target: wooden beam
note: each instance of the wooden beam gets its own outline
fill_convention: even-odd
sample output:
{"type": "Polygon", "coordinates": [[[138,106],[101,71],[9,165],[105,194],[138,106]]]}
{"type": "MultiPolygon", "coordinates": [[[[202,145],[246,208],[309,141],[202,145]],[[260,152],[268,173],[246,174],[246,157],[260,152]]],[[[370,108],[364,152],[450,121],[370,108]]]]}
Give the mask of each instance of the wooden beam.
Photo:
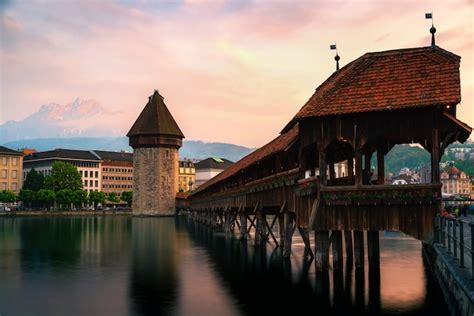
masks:
{"type": "Polygon", "coordinates": [[[367,232],[368,254],[369,266],[379,266],[380,264],[380,250],[379,235],[379,231],[369,231],[367,232]]]}
{"type": "Polygon", "coordinates": [[[380,147],[377,150],[377,184],[381,185],[385,184],[385,175],[384,156],[385,156],[384,153],[380,147]]]}
{"type": "Polygon", "coordinates": [[[364,253],[365,255],[364,246],[364,231],[354,231],[354,246],[355,260],[355,264],[356,268],[362,268],[364,265],[364,253]]]}
{"type": "Polygon", "coordinates": [[[312,207],[308,224],[308,229],[307,227],[308,232],[312,231],[314,228],[315,223],[317,214],[319,208],[321,197],[320,191],[320,187],[318,185],[317,189],[317,193],[316,198],[313,203],[312,207]]]}
{"type": "Polygon", "coordinates": [[[344,233],[345,244],[346,252],[347,265],[349,265],[349,263],[352,267],[353,261],[353,246],[352,231],[350,230],[345,230],[344,233]]]}
{"type": "Polygon", "coordinates": [[[327,271],[329,267],[329,231],[325,230],[316,230],[315,232],[316,246],[315,250],[316,260],[316,268],[318,272],[327,271]]]}
{"type": "Polygon", "coordinates": [[[319,145],[318,146],[319,166],[319,174],[320,184],[322,185],[326,185],[327,183],[327,176],[326,171],[327,173],[326,154],[325,147],[321,144],[319,145]]]}
{"type": "Polygon", "coordinates": [[[334,230],[331,235],[332,239],[332,243],[333,263],[333,269],[338,270],[336,269],[342,270],[343,266],[343,258],[342,235],[342,231],[338,230],[334,230]]]}
{"type": "Polygon", "coordinates": [[[347,161],[348,168],[347,173],[349,174],[347,174],[349,182],[349,183],[353,183],[354,173],[354,161],[353,157],[350,157],[347,161]]]}
{"type": "Polygon", "coordinates": [[[357,186],[361,186],[363,183],[363,178],[362,159],[362,151],[360,147],[355,149],[355,183],[357,186]]]}
{"type": "Polygon", "coordinates": [[[291,254],[292,241],[292,237],[296,228],[295,218],[295,214],[292,212],[288,211],[284,213],[285,231],[285,239],[283,253],[283,257],[285,258],[289,258],[291,254]]]}
{"type": "Polygon", "coordinates": [[[439,183],[440,181],[439,160],[440,160],[439,139],[439,132],[437,128],[432,129],[432,140],[431,161],[431,167],[432,183],[439,183]]]}
{"type": "Polygon", "coordinates": [[[303,240],[305,245],[304,256],[305,258],[309,256],[314,259],[314,255],[311,249],[309,234],[308,230],[307,230],[302,227],[298,226],[298,229],[303,240]]]}

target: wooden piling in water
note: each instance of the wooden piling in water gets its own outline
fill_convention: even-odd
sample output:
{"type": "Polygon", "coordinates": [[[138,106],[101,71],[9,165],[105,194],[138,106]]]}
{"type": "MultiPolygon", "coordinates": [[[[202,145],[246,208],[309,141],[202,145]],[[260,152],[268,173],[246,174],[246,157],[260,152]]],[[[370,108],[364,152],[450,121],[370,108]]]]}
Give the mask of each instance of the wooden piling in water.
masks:
{"type": "Polygon", "coordinates": [[[379,266],[380,262],[380,250],[379,235],[379,231],[368,231],[367,233],[368,255],[369,266],[379,266]]]}
{"type": "Polygon", "coordinates": [[[333,269],[338,270],[342,270],[343,266],[343,254],[342,235],[342,231],[338,230],[334,231],[332,231],[332,242],[333,264],[333,269]]]}
{"type": "Polygon", "coordinates": [[[295,214],[292,212],[285,212],[284,215],[285,237],[283,252],[283,257],[285,258],[289,258],[291,254],[292,241],[292,237],[296,228],[295,219],[295,214]]]}
{"type": "Polygon", "coordinates": [[[364,247],[364,231],[354,231],[354,248],[355,264],[356,268],[362,268],[364,265],[364,252],[365,254],[364,247]]]}
{"type": "Polygon", "coordinates": [[[320,272],[323,271],[327,271],[329,267],[329,231],[325,230],[315,230],[316,247],[315,251],[316,255],[316,270],[320,272]]]}
{"type": "Polygon", "coordinates": [[[307,256],[314,257],[313,252],[312,252],[310,243],[309,234],[308,230],[302,227],[298,226],[298,229],[305,245],[304,254],[305,259],[307,256]]]}
{"type": "Polygon", "coordinates": [[[352,232],[351,230],[348,230],[344,231],[344,237],[346,253],[346,259],[348,265],[349,263],[352,267],[353,259],[353,243],[352,232]]]}
{"type": "Polygon", "coordinates": [[[246,239],[247,239],[248,234],[247,233],[247,217],[244,210],[242,209],[240,213],[240,234],[241,238],[246,239]]]}

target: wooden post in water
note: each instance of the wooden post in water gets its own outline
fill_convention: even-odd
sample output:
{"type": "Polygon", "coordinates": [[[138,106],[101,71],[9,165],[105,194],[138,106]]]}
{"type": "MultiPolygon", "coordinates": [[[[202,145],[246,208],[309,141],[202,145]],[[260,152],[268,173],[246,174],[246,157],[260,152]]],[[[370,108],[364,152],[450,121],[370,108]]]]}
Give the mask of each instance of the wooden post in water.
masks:
{"type": "Polygon", "coordinates": [[[315,230],[316,247],[315,251],[316,255],[316,268],[319,272],[323,271],[327,271],[329,267],[329,232],[326,230],[315,230]]]}
{"type": "Polygon", "coordinates": [[[283,257],[285,258],[289,258],[291,254],[292,241],[292,237],[296,228],[296,226],[294,222],[295,220],[295,215],[293,212],[285,211],[284,214],[285,237],[283,252],[283,257]]]}
{"type": "Polygon", "coordinates": [[[364,247],[364,231],[354,231],[354,246],[355,264],[356,268],[362,268],[364,265],[364,252],[365,254],[364,247]]]}
{"type": "Polygon", "coordinates": [[[353,261],[353,246],[352,231],[350,230],[345,230],[344,233],[345,244],[346,252],[347,264],[351,263],[350,264],[352,267],[353,261]]]}
{"type": "Polygon", "coordinates": [[[379,266],[380,262],[380,254],[379,235],[379,231],[373,231],[371,230],[367,232],[368,253],[369,265],[370,266],[379,266]]]}
{"type": "Polygon", "coordinates": [[[279,234],[280,240],[279,238],[280,248],[281,246],[283,250],[284,249],[285,241],[285,215],[284,213],[280,213],[276,216],[278,216],[279,234]]]}
{"type": "Polygon", "coordinates": [[[312,252],[310,243],[309,234],[308,230],[302,227],[298,226],[298,229],[303,240],[305,245],[304,254],[305,259],[308,256],[314,257],[313,252],[312,252]]]}
{"type": "Polygon", "coordinates": [[[247,217],[245,213],[245,207],[242,207],[240,213],[240,232],[241,238],[246,239],[247,239],[248,234],[247,233],[247,217]]]}
{"type": "Polygon", "coordinates": [[[332,231],[332,242],[333,264],[333,269],[341,269],[342,271],[343,265],[343,256],[342,235],[342,231],[338,230],[334,230],[336,231],[332,231]]]}

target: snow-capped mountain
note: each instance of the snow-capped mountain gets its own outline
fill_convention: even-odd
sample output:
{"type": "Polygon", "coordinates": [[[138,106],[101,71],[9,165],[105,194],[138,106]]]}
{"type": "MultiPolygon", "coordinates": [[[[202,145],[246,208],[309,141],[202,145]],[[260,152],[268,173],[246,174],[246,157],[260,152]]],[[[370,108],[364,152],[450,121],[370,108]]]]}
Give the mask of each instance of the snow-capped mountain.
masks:
{"type": "Polygon", "coordinates": [[[45,104],[40,107],[38,111],[20,121],[9,121],[4,124],[0,125],[0,143],[22,139],[64,137],[82,137],[123,136],[126,132],[131,123],[122,112],[114,112],[107,109],[93,99],[87,100],[78,98],[72,102],[64,105],[53,103],[45,104]]]}

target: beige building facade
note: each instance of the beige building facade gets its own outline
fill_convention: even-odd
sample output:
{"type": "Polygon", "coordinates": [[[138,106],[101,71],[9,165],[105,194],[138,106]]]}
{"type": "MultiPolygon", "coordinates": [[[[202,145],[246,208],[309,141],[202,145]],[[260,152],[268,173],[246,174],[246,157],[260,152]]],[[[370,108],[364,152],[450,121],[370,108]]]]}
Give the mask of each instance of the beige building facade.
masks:
{"type": "Polygon", "coordinates": [[[15,192],[17,195],[22,187],[23,163],[23,158],[22,153],[2,146],[0,146],[0,191],[9,190],[15,192]]]}
{"type": "Polygon", "coordinates": [[[465,195],[469,196],[471,193],[471,183],[470,179],[465,172],[461,171],[453,165],[450,165],[442,171],[440,175],[440,179],[442,184],[442,193],[450,195],[465,195]]]}
{"type": "Polygon", "coordinates": [[[113,192],[119,197],[121,197],[122,193],[128,191],[133,191],[133,153],[104,151],[95,150],[94,152],[101,158],[102,162],[101,166],[102,172],[102,183],[101,191],[107,194],[107,195],[113,192]]]}
{"type": "Polygon", "coordinates": [[[178,192],[189,192],[193,190],[194,190],[196,181],[196,174],[195,167],[193,162],[189,160],[181,160],[179,161],[178,184],[178,192]]]}

